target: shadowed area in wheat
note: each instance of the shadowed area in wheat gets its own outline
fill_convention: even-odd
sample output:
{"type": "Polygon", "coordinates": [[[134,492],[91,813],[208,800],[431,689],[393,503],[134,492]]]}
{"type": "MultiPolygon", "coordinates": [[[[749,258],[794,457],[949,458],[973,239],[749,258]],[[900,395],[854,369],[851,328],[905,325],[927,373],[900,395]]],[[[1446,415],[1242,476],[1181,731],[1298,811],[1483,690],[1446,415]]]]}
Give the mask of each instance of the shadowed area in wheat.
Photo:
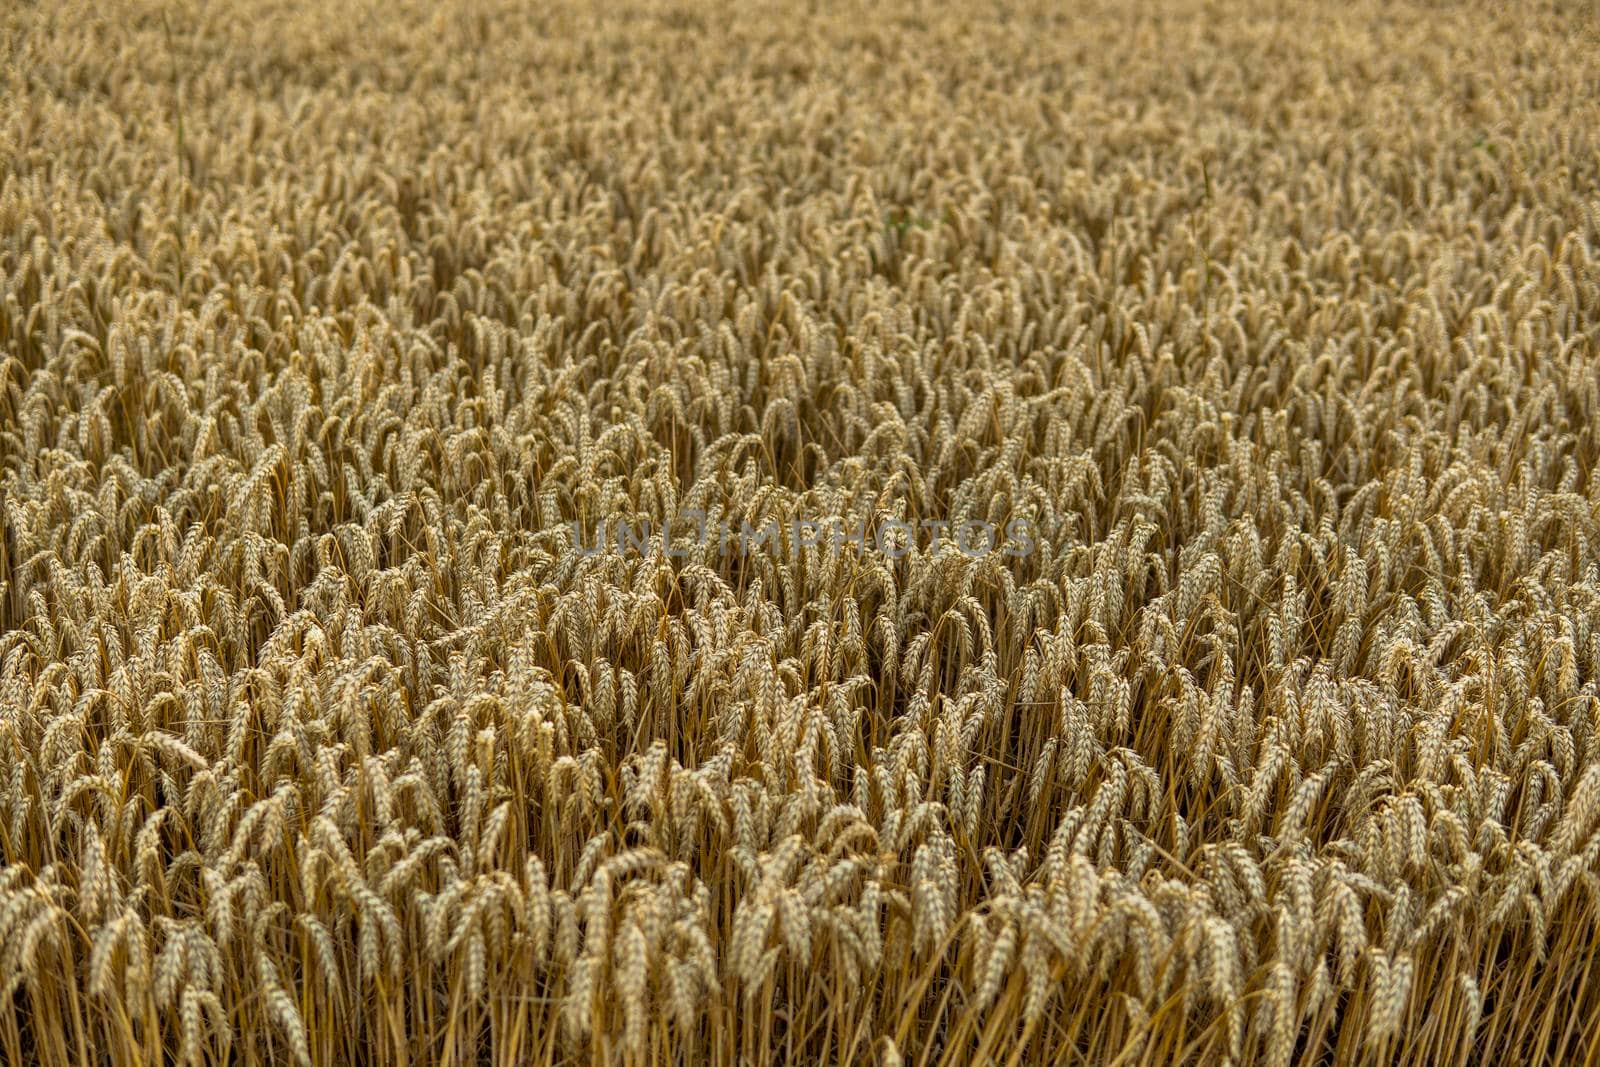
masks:
{"type": "Polygon", "coordinates": [[[195,2],[41,2],[5,10],[0,173],[0,1060],[9,1064],[1442,1064],[1593,1061],[1600,1042],[1600,38],[1586,5],[1219,2],[808,5],[195,2]],[[588,550],[599,527],[681,524],[701,512],[710,527],[779,529],[771,543],[588,550]],[[916,528],[908,552],[797,538],[797,520],[871,529],[893,520],[916,528]],[[961,551],[949,531],[974,522],[1029,532],[1027,551],[961,551]]]}

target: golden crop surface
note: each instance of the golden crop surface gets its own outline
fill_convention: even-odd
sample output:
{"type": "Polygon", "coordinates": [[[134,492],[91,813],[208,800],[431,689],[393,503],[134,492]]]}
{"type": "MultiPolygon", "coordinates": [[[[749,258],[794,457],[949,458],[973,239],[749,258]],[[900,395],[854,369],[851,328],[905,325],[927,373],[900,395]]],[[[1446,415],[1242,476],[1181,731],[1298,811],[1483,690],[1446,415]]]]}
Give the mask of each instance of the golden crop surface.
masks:
{"type": "Polygon", "coordinates": [[[0,1062],[8,1064],[1596,1064],[1600,1051],[1600,40],[1588,5],[1439,3],[784,4],[44,1],[0,15],[0,1062]],[[592,548],[598,530],[690,519],[741,535],[592,548]],[[980,522],[1002,532],[989,551],[962,551],[949,534],[980,522]],[[811,521],[868,530],[864,543],[799,536],[811,521]],[[894,519],[915,535],[879,547],[871,532],[894,519]]]}

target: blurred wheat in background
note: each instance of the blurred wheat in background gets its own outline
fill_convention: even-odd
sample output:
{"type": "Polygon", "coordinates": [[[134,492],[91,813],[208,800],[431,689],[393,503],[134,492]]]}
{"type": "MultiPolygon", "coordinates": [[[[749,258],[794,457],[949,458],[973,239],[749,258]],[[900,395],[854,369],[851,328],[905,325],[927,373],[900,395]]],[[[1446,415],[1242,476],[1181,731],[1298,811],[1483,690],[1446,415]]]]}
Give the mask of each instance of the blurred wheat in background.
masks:
{"type": "Polygon", "coordinates": [[[1200,2],[814,5],[194,2],[39,3],[5,9],[0,170],[0,1061],[9,1064],[1596,1064],[1600,1051],[1600,43],[1586,4],[1200,2]],[[581,551],[573,532],[688,516],[780,533],[758,552],[581,551]],[[1026,523],[1033,551],[964,553],[921,535],[927,523],[1026,523]],[[867,544],[794,544],[794,522],[918,529],[901,559],[867,544]]]}

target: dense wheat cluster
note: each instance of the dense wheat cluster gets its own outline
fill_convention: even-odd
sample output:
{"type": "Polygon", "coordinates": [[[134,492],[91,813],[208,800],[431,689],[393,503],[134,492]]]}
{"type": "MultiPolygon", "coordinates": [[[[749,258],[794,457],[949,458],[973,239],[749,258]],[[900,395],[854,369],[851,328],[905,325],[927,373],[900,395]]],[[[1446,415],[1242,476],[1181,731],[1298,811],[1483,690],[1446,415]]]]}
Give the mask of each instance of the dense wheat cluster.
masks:
{"type": "Polygon", "coordinates": [[[1587,7],[1228,2],[831,6],[395,4],[121,2],[11,6],[0,126],[0,1060],[8,1064],[1580,1063],[1600,1060],[1600,49],[1587,7]],[[711,527],[779,529],[767,543],[596,537],[702,514],[711,527]],[[1003,534],[980,552],[934,534],[983,521],[1003,534]],[[863,542],[799,536],[810,521],[869,531],[863,542]],[[893,519],[916,533],[882,551],[869,532],[893,519]]]}

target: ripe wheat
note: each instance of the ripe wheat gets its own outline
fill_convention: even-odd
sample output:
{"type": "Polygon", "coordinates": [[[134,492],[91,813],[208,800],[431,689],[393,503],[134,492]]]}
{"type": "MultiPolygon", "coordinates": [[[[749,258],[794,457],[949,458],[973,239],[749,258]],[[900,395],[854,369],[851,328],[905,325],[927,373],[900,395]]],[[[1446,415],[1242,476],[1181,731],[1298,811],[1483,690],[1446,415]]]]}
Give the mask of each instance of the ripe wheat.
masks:
{"type": "Polygon", "coordinates": [[[1600,40],[1583,4],[1221,2],[717,7],[698,2],[305,4],[42,0],[5,11],[0,161],[0,1057],[7,1064],[812,1063],[1595,1063],[1600,1047],[1600,40]],[[974,522],[1003,533],[987,552],[958,539],[974,522]]]}

